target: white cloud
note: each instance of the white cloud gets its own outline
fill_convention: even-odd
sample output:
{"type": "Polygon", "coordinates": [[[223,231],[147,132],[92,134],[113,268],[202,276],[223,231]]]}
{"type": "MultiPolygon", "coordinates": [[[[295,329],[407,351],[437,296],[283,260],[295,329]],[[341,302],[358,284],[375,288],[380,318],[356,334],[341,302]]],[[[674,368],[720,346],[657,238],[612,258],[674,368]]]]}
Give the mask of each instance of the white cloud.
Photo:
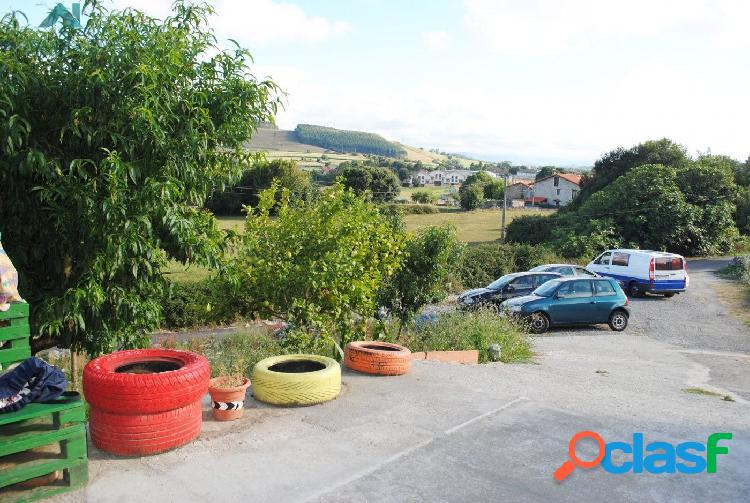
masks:
{"type": "Polygon", "coordinates": [[[221,35],[260,45],[272,44],[313,43],[338,38],[351,31],[352,25],[346,21],[330,20],[321,16],[311,16],[304,12],[302,8],[295,4],[268,0],[220,0],[215,3],[216,16],[214,26],[221,35]]]}
{"type": "Polygon", "coordinates": [[[451,35],[444,31],[431,31],[423,33],[423,41],[426,47],[435,50],[441,50],[446,48],[449,44],[451,40],[451,35]]]}
{"type": "Polygon", "coordinates": [[[746,21],[750,15],[750,7],[745,0],[630,0],[626,2],[616,2],[597,0],[568,0],[563,2],[532,0],[520,2],[515,0],[464,0],[464,28],[489,47],[497,51],[515,54],[533,54],[558,53],[598,46],[602,42],[630,41],[664,36],[675,30],[690,30],[698,25],[707,29],[713,43],[727,47],[744,47],[750,44],[750,31],[746,29],[746,21]]]}
{"type": "MultiPolygon", "coordinates": [[[[341,20],[331,20],[325,17],[307,14],[298,4],[271,0],[217,0],[210,3],[216,12],[210,22],[219,38],[231,38],[249,46],[280,44],[305,43],[315,43],[338,38],[343,36],[352,30],[351,24],[341,20]]],[[[114,0],[113,4],[117,8],[133,7],[157,18],[164,18],[171,13],[172,0],[114,0]]]]}

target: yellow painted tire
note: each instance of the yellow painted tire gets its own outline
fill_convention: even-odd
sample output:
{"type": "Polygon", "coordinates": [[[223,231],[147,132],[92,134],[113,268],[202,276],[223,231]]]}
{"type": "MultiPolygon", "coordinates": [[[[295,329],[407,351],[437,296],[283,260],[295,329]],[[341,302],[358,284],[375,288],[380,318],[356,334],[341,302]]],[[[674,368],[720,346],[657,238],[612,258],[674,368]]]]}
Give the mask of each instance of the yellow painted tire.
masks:
{"type": "Polygon", "coordinates": [[[261,360],[255,366],[251,375],[252,393],[255,399],[269,404],[290,406],[299,405],[312,405],[328,401],[337,397],[341,388],[341,369],[339,363],[332,359],[324,356],[299,354],[272,357],[261,360]]]}

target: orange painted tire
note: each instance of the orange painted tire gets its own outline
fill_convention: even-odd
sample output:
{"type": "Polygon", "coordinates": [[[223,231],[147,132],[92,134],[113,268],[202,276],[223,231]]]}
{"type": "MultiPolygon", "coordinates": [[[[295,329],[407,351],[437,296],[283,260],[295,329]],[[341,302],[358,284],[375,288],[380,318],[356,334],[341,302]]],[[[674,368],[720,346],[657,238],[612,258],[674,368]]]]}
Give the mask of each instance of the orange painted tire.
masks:
{"type": "Polygon", "coordinates": [[[403,375],[409,371],[411,364],[411,350],[397,344],[375,341],[355,341],[346,344],[344,363],[349,369],[369,374],[384,375],[403,375]]]}

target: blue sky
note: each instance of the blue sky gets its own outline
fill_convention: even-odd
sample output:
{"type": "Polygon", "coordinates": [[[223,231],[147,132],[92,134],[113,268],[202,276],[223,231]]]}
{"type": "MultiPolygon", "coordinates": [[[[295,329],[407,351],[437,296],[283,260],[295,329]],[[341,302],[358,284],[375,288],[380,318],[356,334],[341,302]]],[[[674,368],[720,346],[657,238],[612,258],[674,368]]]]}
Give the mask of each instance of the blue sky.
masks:
{"type": "MultiPolygon", "coordinates": [[[[379,0],[215,0],[216,15],[211,21],[220,39],[233,38],[252,50],[258,76],[271,75],[288,93],[286,109],[276,119],[281,128],[291,128],[302,122],[377,132],[390,139],[421,147],[471,153],[485,158],[538,164],[587,165],[612,148],[666,136],[685,145],[691,153],[710,151],[745,160],[750,153],[747,125],[750,109],[749,21],[750,2],[739,0],[632,0],[625,2],[594,0],[543,1],[525,0],[407,1],[379,0]]],[[[37,23],[55,2],[0,0],[1,10],[22,9],[37,23]]],[[[160,18],[168,13],[171,0],[113,0],[114,7],[133,6],[160,18]]]]}

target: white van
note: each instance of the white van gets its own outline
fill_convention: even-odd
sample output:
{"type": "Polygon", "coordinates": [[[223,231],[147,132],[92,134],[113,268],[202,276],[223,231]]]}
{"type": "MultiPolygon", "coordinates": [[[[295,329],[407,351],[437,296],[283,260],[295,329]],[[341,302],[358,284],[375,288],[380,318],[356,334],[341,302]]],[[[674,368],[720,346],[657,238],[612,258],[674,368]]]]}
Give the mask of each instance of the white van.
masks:
{"type": "Polygon", "coordinates": [[[614,278],[623,286],[623,290],[631,297],[641,296],[648,292],[662,294],[667,297],[671,297],[676,293],[684,292],[687,288],[689,282],[686,260],[680,255],[670,253],[647,250],[623,249],[607,250],[587,265],[588,269],[600,275],[614,278]]]}

